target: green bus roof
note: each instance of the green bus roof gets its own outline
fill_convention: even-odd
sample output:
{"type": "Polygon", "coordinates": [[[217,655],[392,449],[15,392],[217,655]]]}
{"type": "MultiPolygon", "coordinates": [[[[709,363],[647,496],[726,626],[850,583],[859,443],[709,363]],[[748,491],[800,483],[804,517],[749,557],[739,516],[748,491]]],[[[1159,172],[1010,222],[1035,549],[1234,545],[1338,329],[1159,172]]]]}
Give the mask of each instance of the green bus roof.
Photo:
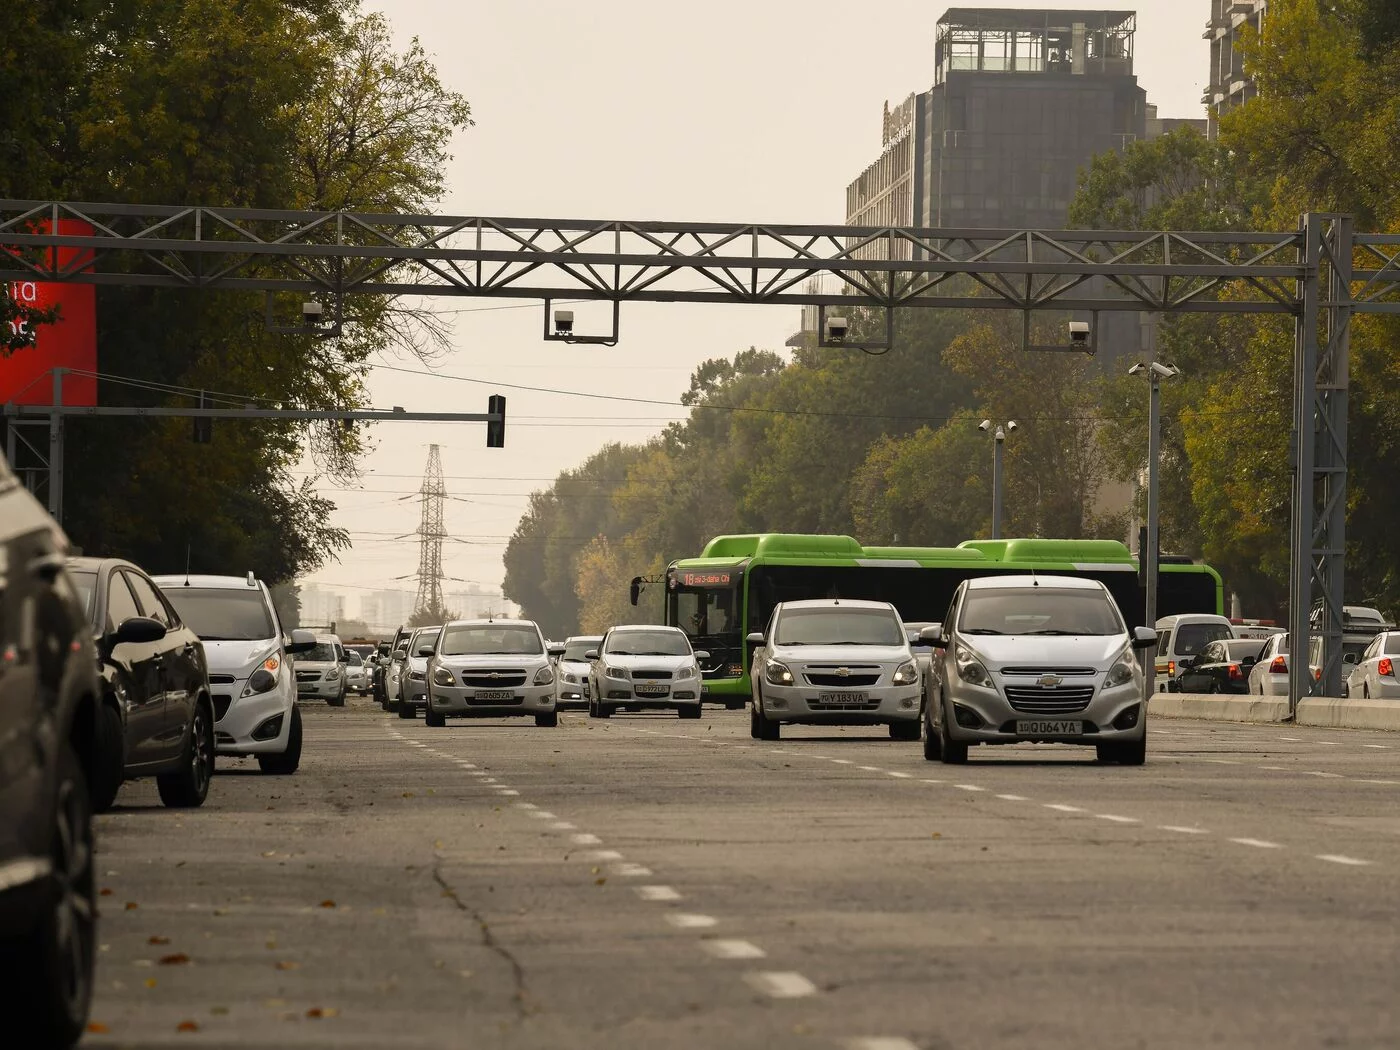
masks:
{"type": "Polygon", "coordinates": [[[1122,542],[1111,540],[1073,540],[1028,538],[967,541],[954,548],[899,546],[863,546],[852,537],[843,535],[744,534],[714,537],[707,545],[699,558],[677,559],[676,566],[702,568],[743,561],[778,564],[800,564],[817,563],[854,565],[884,562],[927,565],[1005,564],[1009,567],[1062,565],[1068,568],[1114,568],[1128,570],[1136,567],[1136,559],[1122,542]]]}

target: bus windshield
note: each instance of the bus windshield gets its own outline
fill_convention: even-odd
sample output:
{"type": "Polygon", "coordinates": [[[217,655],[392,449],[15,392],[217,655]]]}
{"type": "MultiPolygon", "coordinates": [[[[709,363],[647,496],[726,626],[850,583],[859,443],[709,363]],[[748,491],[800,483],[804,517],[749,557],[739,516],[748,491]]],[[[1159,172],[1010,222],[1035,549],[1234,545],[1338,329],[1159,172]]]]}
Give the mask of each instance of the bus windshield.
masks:
{"type": "Polygon", "coordinates": [[[691,637],[706,637],[739,631],[740,625],[738,611],[738,590],[731,586],[713,589],[679,588],[671,593],[672,611],[671,623],[679,627],[691,637]]]}

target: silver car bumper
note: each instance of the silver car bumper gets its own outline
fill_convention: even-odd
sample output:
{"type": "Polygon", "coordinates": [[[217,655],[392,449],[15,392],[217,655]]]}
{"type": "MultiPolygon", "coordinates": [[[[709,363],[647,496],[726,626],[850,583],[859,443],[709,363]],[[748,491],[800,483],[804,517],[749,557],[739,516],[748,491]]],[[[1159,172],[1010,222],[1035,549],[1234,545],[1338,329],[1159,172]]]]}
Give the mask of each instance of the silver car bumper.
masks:
{"type": "Polygon", "coordinates": [[[949,738],[964,743],[1054,742],[1089,745],[1140,740],[1147,729],[1140,681],[1119,686],[1098,688],[1083,710],[1050,712],[1014,708],[1000,689],[973,686],[963,682],[947,694],[949,708],[943,712],[949,738]]]}
{"type": "Polygon", "coordinates": [[[295,692],[290,682],[282,682],[267,692],[246,696],[239,695],[246,686],[248,679],[239,679],[229,688],[235,698],[215,724],[216,753],[235,755],[280,754],[286,750],[290,731],[290,715],[295,703],[295,692]]]}
{"type": "Polygon", "coordinates": [[[434,684],[432,688],[432,709],[434,713],[449,717],[502,717],[514,715],[537,715],[557,710],[554,684],[540,686],[519,686],[498,690],[485,690],[456,686],[442,686],[434,684]]]}
{"type": "Polygon", "coordinates": [[[836,690],[806,685],[782,686],[763,683],[759,687],[764,713],[769,720],[785,723],[824,724],[881,724],[916,721],[921,715],[921,689],[918,683],[905,686],[890,685],[866,687],[855,690],[836,690]]]}

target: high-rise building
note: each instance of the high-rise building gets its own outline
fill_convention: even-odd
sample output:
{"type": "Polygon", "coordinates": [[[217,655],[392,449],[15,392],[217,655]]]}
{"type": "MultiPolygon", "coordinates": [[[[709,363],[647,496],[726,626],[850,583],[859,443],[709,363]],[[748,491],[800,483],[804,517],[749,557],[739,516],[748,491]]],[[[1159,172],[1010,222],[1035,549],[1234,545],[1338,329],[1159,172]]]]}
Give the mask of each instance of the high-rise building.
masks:
{"type": "Polygon", "coordinates": [[[1267,0],[1212,0],[1212,15],[1203,35],[1210,43],[1210,75],[1208,85],[1202,101],[1210,109],[1209,134],[1213,140],[1218,132],[1218,117],[1241,105],[1257,94],[1256,84],[1245,74],[1242,56],[1236,45],[1241,35],[1247,31],[1260,32],[1267,9],[1267,0]]]}

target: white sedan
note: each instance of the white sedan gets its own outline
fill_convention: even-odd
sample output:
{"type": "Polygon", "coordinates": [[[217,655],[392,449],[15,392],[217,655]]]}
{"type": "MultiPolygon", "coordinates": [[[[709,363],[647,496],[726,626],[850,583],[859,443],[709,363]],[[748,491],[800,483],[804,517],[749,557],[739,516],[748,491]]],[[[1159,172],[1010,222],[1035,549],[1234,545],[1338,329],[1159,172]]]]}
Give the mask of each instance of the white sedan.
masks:
{"type": "Polygon", "coordinates": [[[702,683],[698,660],[707,658],[709,653],[693,651],[685,633],[675,627],[653,626],[619,626],[610,630],[595,649],[590,649],[585,657],[590,661],[588,689],[588,709],[591,717],[608,717],[616,710],[675,710],[680,718],[699,718],[701,714],[702,683]]]}
{"type": "Polygon", "coordinates": [[[1390,631],[1378,635],[1360,655],[1360,659],[1346,679],[1346,693],[1348,698],[1400,699],[1400,677],[1397,673],[1397,666],[1400,662],[1400,631],[1390,631]]]}

